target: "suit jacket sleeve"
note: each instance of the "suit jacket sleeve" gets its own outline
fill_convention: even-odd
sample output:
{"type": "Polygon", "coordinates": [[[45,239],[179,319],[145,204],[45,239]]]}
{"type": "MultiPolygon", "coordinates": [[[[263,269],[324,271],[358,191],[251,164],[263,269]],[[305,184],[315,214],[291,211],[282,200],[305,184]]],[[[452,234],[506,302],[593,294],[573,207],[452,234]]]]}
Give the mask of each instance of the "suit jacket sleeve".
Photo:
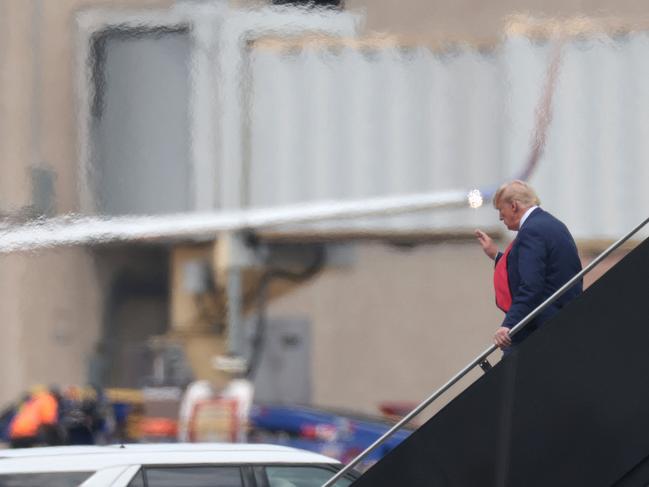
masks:
{"type": "Polygon", "coordinates": [[[533,310],[542,302],[546,271],[546,247],[543,235],[532,227],[521,229],[518,236],[518,270],[520,282],[517,291],[512,297],[512,305],[505,317],[502,326],[512,328],[533,310]]]}

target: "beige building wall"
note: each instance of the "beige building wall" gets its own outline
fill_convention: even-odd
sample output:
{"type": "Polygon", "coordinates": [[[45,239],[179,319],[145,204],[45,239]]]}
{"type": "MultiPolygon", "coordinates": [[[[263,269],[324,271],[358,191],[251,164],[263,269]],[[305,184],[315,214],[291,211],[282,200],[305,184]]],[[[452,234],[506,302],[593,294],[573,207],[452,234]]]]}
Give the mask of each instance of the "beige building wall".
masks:
{"type": "MultiPolygon", "coordinates": [[[[77,183],[77,131],[75,89],[75,13],[80,9],[98,6],[161,6],[172,2],[163,0],[102,1],[98,0],[0,0],[0,213],[19,222],[30,213],[31,195],[31,167],[43,167],[55,172],[55,209],[58,214],[79,211],[77,183]]],[[[0,379],[0,405],[17,398],[22,391],[36,383],[83,383],[86,377],[87,364],[99,335],[102,315],[101,295],[92,258],[84,249],[66,249],[58,251],[0,256],[0,368],[5,371],[0,379]]]]}
{"type": "Polygon", "coordinates": [[[93,270],[94,266],[91,257],[81,249],[65,249],[52,254],[48,252],[38,255],[0,256],[0,306],[1,326],[0,365],[5,372],[0,377],[0,404],[16,398],[24,390],[34,384],[83,384],[86,379],[88,361],[98,335],[101,313],[100,298],[93,270]]]}
{"type": "Polygon", "coordinates": [[[379,243],[358,244],[356,265],[347,269],[331,269],[291,293],[274,301],[269,309],[269,315],[276,317],[304,316],[311,320],[312,338],[313,402],[320,405],[358,408],[368,413],[378,413],[377,405],[384,401],[419,401],[445,382],[468,362],[491,344],[491,336],[503,317],[494,305],[491,285],[493,262],[486,257],[476,242],[426,244],[409,250],[379,243]]]}
{"type": "Polygon", "coordinates": [[[6,1],[0,2],[0,82],[0,209],[5,212],[23,204],[28,199],[25,168],[31,161],[29,138],[31,131],[31,106],[29,86],[32,79],[32,66],[28,61],[31,57],[30,26],[31,20],[30,9],[26,8],[28,2],[6,1]]]}

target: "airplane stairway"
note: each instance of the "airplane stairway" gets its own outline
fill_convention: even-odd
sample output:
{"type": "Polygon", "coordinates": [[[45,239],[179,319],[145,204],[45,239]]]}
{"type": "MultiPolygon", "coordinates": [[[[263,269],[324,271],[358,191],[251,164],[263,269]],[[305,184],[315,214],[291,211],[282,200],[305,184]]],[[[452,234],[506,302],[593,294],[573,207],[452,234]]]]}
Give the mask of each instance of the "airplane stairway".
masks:
{"type": "Polygon", "coordinates": [[[588,486],[645,487],[649,485],[649,238],[638,246],[561,312],[522,343],[517,350],[486,373],[353,483],[353,487],[529,487],[588,486]]]}

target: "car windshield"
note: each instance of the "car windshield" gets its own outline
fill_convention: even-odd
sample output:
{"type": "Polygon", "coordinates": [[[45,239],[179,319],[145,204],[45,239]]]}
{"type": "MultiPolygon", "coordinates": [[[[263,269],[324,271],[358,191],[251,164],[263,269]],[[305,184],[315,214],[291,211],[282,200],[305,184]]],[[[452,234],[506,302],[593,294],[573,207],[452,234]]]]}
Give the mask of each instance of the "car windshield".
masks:
{"type": "MultiPolygon", "coordinates": [[[[302,467],[294,466],[268,466],[266,472],[270,487],[320,487],[335,474],[331,469],[320,467],[314,467],[306,466],[302,467]]],[[[353,480],[349,478],[344,478],[335,483],[335,487],[346,487],[350,485],[353,480]]]]}
{"type": "Polygon", "coordinates": [[[133,487],[143,485],[150,487],[243,487],[243,482],[241,476],[240,468],[235,466],[176,466],[172,467],[144,467],[144,476],[147,481],[143,484],[141,480],[137,480],[128,485],[133,487]]]}

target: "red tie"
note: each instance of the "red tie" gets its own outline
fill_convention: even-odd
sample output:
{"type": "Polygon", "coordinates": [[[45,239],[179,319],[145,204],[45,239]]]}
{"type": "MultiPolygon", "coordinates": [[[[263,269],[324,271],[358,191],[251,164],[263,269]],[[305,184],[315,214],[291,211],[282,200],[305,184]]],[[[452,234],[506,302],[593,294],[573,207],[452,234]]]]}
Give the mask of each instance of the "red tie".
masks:
{"type": "Polygon", "coordinates": [[[507,258],[511,250],[514,241],[512,241],[496,264],[494,274],[494,286],[497,306],[506,313],[510,308],[512,304],[512,297],[509,285],[509,281],[507,267],[507,258]]]}

